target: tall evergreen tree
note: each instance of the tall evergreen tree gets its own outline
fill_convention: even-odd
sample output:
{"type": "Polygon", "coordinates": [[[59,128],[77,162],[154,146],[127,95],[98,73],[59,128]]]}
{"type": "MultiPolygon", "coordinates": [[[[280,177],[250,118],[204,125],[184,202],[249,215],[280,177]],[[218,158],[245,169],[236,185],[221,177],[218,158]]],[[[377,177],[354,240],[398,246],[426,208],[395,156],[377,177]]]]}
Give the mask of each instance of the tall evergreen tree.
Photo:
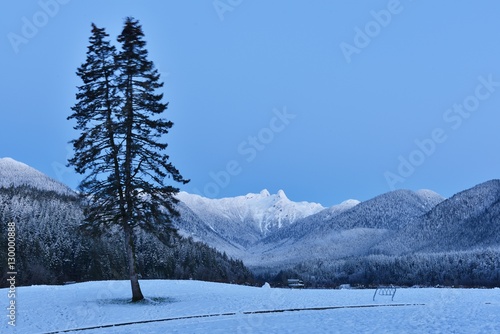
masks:
{"type": "Polygon", "coordinates": [[[152,233],[165,242],[175,231],[170,218],[177,213],[175,208],[177,188],[166,184],[167,178],[180,183],[188,182],[172,164],[164,152],[168,145],[161,140],[174,123],[161,117],[169,103],[162,103],[163,95],[156,92],[163,84],[153,62],[149,61],[142,29],[137,20],[127,17],[122,33],[117,37],[123,48],[118,53],[104,38],[108,36],[104,31],[93,26],[86,63],[79,68],[77,73],[84,83],[79,89],[73,115],[68,118],[77,120],[76,129],[81,131],[80,137],[73,141],[75,155],[69,162],[78,172],[86,175],[80,186],[82,192],[90,197],[86,215],[86,226],[95,231],[101,231],[103,227],[116,226],[124,232],[125,248],[132,291],[132,301],[144,299],[139,285],[136,261],[134,231],[139,228],[152,233]]]}
{"type": "MultiPolygon", "coordinates": [[[[116,49],[105,39],[109,36],[103,28],[99,28],[92,24],[92,34],[88,48],[86,62],[78,68],[77,75],[83,80],[83,85],[79,87],[76,96],[78,102],[72,109],[74,113],[67,119],[75,119],[77,124],[74,128],[82,133],[78,139],[71,141],[74,147],[75,153],[74,157],[69,160],[69,164],[73,165],[78,173],[86,175],[80,185],[81,190],[87,194],[93,194],[88,200],[94,204],[88,206],[86,212],[86,220],[90,223],[97,222],[108,223],[118,219],[121,212],[116,206],[116,198],[114,194],[120,191],[119,178],[119,147],[116,132],[121,101],[116,85],[116,77],[117,67],[115,63],[116,49]]],[[[95,228],[100,227],[96,223],[95,228]]]]}

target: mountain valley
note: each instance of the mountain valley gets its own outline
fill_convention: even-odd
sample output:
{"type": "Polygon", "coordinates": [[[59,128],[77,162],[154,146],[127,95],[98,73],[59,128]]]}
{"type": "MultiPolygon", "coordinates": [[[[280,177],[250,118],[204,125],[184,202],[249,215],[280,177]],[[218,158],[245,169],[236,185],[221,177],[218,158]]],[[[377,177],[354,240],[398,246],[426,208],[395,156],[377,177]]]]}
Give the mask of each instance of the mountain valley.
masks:
{"type": "MultiPolygon", "coordinates": [[[[383,279],[411,284],[432,284],[446,280],[461,284],[491,284],[500,274],[500,264],[494,260],[500,253],[500,180],[491,180],[463,191],[447,199],[430,190],[395,190],[363,202],[351,199],[327,208],[317,203],[290,201],[282,189],[273,195],[264,189],[259,193],[230,198],[212,199],[184,192],[177,193],[179,217],[173,221],[182,236],[198,247],[184,244],[183,256],[206,251],[200,248],[203,243],[220,252],[220,260],[214,252],[213,261],[240,260],[261,278],[271,279],[280,273],[286,272],[323,286],[344,282],[357,283],[373,283],[383,279]],[[445,273],[456,272],[451,280],[445,273]]],[[[97,243],[101,252],[119,255],[112,248],[113,238],[106,233],[101,240],[91,242],[73,233],[84,215],[77,193],[28,166],[9,158],[0,159],[0,217],[3,222],[13,218],[18,221],[20,243],[28,245],[31,239],[38,241],[38,248],[27,246],[34,253],[50,248],[51,256],[48,265],[73,274],[63,276],[72,278],[83,275],[84,268],[72,265],[71,261],[84,262],[98,252],[95,248],[97,243]],[[71,250],[77,251],[78,259],[71,255],[71,250]]],[[[171,250],[148,240],[146,236],[139,237],[140,261],[146,268],[152,278],[175,272],[156,252],[174,255],[171,250]]],[[[249,277],[235,273],[240,263],[220,264],[235,277],[249,277]]],[[[177,270],[178,277],[193,275],[193,271],[184,267],[177,270]]],[[[30,271],[34,278],[45,269],[37,268],[30,271]]],[[[24,262],[33,264],[26,254],[24,262]]]]}

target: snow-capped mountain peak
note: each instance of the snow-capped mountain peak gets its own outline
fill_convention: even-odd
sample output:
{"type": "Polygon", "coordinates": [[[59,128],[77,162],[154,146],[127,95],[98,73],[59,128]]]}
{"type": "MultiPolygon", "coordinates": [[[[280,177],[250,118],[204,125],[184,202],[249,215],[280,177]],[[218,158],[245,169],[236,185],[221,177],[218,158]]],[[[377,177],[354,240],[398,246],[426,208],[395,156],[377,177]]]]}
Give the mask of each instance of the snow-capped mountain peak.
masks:
{"type": "Polygon", "coordinates": [[[415,193],[421,198],[427,202],[432,203],[436,205],[445,200],[446,199],[439,194],[431,190],[425,189],[420,189],[422,190],[417,190],[415,193]]]}
{"type": "Polygon", "coordinates": [[[281,199],[285,199],[289,200],[288,199],[284,191],[280,189],[277,194],[277,197],[281,199]]]}
{"type": "Polygon", "coordinates": [[[49,177],[35,169],[25,164],[8,157],[4,158],[0,158],[0,187],[6,188],[11,187],[28,186],[47,191],[53,191],[64,195],[75,194],[72,190],[63,184],[49,177]]]}
{"type": "Polygon", "coordinates": [[[251,193],[244,196],[240,196],[229,198],[211,199],[183,192],[181,192],[176,196],[193,211],[215,231],[221,231],[228,228],[227,224],[235,225],[246,225],[256,230],[260,234],[264,235],[271,231],[286,225],[292,224],[297,220],[316,213],[324,209],[324,207],[317,203],[303,202],[294,202],[288,199],[284,191],[280,190],[275,194],[270,194],[268,190],[264,189],[259,194],[251,193]]]}
{"type": "Polygon", "coordinates": [[[348,199],[339,204],[332,207],[338,210],[345,211],[361,203],[359,200],[352,199],[348,199]]]}
{"type": "Polygon", "coordinates": [[[267,189],[263,189],[260,193],[261,196],[265,197],[269,197],[270,195],[269,191],[267,189]]]}

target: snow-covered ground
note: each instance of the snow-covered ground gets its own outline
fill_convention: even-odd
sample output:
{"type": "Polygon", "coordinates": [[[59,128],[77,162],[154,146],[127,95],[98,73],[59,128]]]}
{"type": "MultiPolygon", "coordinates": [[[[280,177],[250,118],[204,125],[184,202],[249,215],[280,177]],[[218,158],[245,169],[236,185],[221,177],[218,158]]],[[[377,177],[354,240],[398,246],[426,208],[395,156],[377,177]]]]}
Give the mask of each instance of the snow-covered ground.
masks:
{"type": "Polygon", "coordinates": [[[91,282],[62,286],[43,286],[21,287],[16,289],[16,327],[8,326],[7,307],[9,302],[8,289],[0,289],[0,304],[5,313],[0,329],[0,333],[43,333],[88,327],[161,319],[162,321],[86,330],[73,333],[284,333],[500,333],[500,289],[398,289],[392,302],[390,297],[377,295],[373,302],[374,290],[301,290],[261,288],[194,281],[146,280],[141,282],[142,290],[149,300],[134,304],[129,303],[130,286],[128,281],[91,282]],[[253,313],[267,310],[288,310],[283,312],[253,313]]]}

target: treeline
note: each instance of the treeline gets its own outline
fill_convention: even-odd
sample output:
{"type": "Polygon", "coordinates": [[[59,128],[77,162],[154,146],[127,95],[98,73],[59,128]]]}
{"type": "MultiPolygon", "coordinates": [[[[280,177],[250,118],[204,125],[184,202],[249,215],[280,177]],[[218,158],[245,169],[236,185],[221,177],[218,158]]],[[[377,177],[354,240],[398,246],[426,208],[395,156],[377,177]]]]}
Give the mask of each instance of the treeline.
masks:
{"type": "MultiPolygon", "coordinates": [[[[70,281],[106,280],[111,279],[126,279],[123,237],[119,234],[107,234],[96,237],[85,236],[79,229],[83,216],[79,197],[70,195],[63,195],[49,191],[43,191],[25,186],[20,187],[0,188],[0,232],[3,237],[0,241],[0,258],[7,259],[7,233],[8,223],[14,222],[16,227],[16,257],[17,285],[50,284],[60,284],[70,281]]],[[[213,281],[241,283],[253,281],[252,273],[238,260],[234,260],[206,245],[189,239],[172,239],[168,246],[153,237],[140,232],[137,235],[137,255],[139,267],[143,279],[195,279],[213,281]]],[[[2,271],[1,288],[6,286],[7,268],[3,264],[2,271]]]]}
{"type": "Polygon", "coordinates": [[[278,285],[282,285],[286,278],[302,278],[308,287],[337,287],[342,284],[349,284],[356,286],[372,287],[381,285],[414,286],[432,286],[491,287],[500,287],[500,248],[489,248],[468,251],[437,253],[418,253],[401,256],[373,255],[362,257],[356,257],[328,262],[329,261],[308,262],[300,264],[290,269],[281,271],[277,274],[270,271],[259,274],[260,279],[269,281],[278,285]]]}

